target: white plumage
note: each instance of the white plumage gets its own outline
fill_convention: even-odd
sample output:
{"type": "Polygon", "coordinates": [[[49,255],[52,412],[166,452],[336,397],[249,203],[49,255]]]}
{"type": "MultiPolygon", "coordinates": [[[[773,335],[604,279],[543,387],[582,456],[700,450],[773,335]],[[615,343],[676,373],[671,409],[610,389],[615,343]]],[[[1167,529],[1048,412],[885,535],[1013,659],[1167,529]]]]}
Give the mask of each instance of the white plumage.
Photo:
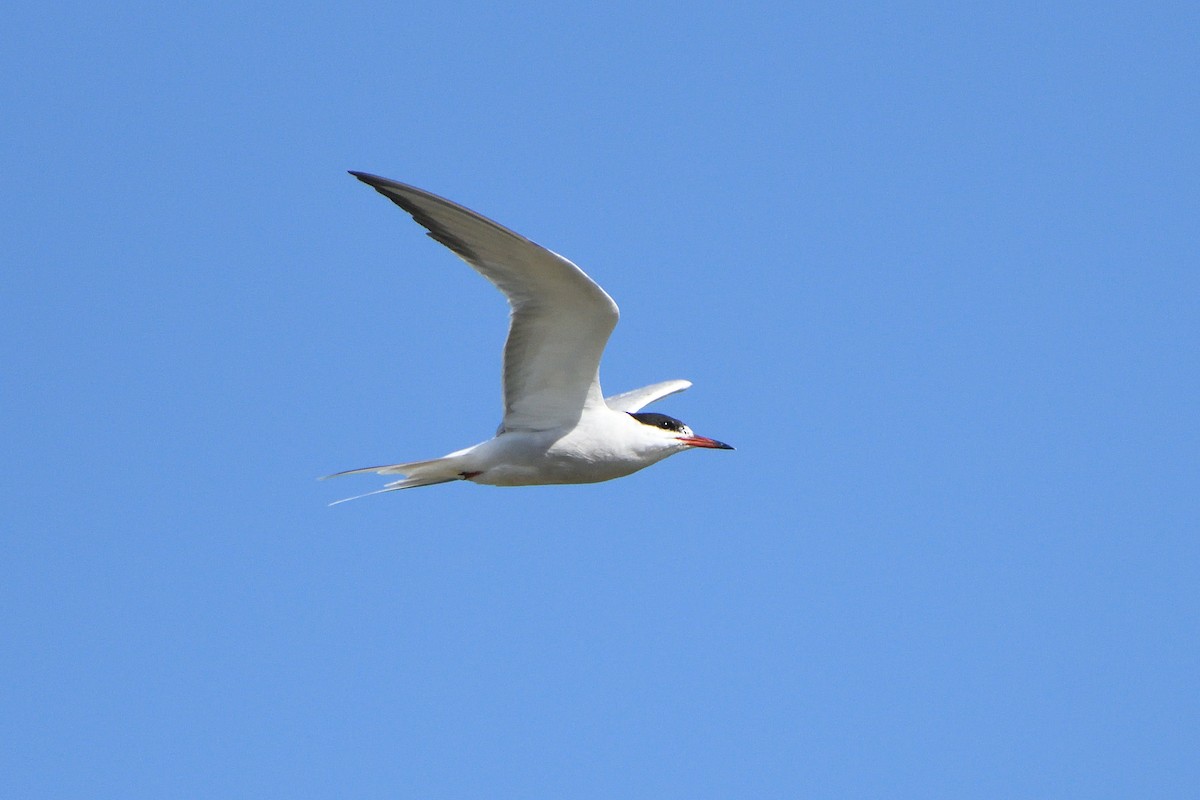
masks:
{"type": "Polygon", "coordinates": [[[405,210],[436,239],[495,284],[507,297],[512,311],[503,364],[504,417],[495,438],[437,459],[349,470],[332,476],[370,472],[406,476],[368,495],[458,480],[494,485],[521,485],[598,482],[626,475],[692,447],[733,449],[723,443],[694,435],[686,425],[662,414],[637,414],[645,405],[692,386],[687,380],[665,381],[604,399],[598,375],[602,352],[619,316],[617,305],[600,286],[569,260],[460,205],[411,186],[364,173],[351,173],[405,210]]]}

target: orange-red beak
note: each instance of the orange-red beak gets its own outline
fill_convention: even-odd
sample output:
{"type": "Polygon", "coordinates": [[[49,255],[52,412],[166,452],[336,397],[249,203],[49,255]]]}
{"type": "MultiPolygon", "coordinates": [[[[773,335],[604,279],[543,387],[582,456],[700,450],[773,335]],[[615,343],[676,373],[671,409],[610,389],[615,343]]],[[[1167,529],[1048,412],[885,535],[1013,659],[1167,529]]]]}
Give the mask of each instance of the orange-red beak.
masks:
{"type": "Polygon", "coordinates": [[[734,450],[732,446],[710,438],[692,435],[692,436],[678,437],[679,441],[683,442],[688,445],[694,447],[714,449],[721,449],[734,450]]]}

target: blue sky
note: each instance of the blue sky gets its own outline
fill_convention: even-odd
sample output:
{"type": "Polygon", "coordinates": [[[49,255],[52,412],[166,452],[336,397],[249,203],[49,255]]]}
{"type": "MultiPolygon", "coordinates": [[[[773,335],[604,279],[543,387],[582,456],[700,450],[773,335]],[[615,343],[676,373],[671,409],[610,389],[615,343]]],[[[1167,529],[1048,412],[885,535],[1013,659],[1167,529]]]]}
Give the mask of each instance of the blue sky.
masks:
{"type": "Polygon", "coordinates": [[[837,798],[1189,797],[1200,782],[1199,422],[1200,14],[1182,4],[748,4],[618,4],[588,12],[566,3],[180,7],[118,3],[26,5],[7,14],[0,101],[5,129],[3,452],[7,455],[0,589],[0,794],[6,797],[837,798]],[[609,393],[680,376],[696,387],[655,407],[739,449],[685,454],[619,482],[575,487],[438,486],[327,508],[328,501],[378,485],[373,477],[318,484],[314,476],[367,464],[432,457],[489,437],[499,417],[499,356],[506,314],[501,296],[346,169],[412,182],[478,210],[575,260],[612,294],[624,311],[602,368],[609,393]]]}

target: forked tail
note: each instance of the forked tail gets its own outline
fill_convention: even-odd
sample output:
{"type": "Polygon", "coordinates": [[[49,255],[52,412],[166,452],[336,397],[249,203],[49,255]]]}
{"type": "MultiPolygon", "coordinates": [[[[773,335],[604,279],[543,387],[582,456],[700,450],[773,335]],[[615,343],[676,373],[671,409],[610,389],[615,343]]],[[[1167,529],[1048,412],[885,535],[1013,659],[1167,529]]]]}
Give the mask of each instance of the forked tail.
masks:
{"type": "Polygon", "coordinates": [[[365,497],[399,490],[432,485],[464,479],[457,452],[445,457],[424,461],[378,466],[348,470],[325,476],[320,480],[354,474],[373,473],[385,475],[403,475],[407,477],[386,484],[383,488],[332,502],[330,506],[365,497]]]}

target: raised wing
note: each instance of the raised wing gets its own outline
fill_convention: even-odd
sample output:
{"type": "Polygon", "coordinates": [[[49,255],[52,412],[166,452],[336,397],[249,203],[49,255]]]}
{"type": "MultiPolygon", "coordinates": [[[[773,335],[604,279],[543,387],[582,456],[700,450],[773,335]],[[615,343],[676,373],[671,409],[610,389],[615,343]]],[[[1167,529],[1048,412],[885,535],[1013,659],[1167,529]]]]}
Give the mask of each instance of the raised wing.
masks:
{"type": "Polygon", "coordinates": [[[606,404],[613,410],[632,413],[638,411],[647,405],[675,393],[681,392],[692,386],[692,382],[685,380],[671,380],[654,384],[605,398],[606,404]]]}
{"type": "Polygon", "coordinates": [[[610,296],[573,263],[514,232],[462,206],[422,190],[370,174],[350,172],[407,211],[429,233],[497,286],[507,297],[512,309],[509,333],[505,346],[503,376],[504,430],[538,430],[571,425],[579,419],[585,407],[604,405],[598,377],[599,360],[620,312],[610,296]]]}

